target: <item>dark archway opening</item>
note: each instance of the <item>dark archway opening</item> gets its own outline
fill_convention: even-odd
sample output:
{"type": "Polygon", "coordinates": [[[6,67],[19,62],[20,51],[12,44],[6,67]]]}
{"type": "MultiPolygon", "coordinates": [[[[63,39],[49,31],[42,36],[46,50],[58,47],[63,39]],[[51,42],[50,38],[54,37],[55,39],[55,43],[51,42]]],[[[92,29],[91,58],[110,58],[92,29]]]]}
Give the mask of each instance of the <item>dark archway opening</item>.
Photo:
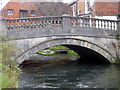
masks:
{"type": "Polygon", "coordinates": [[[62,45],[65,46],[71,49],[80,55],[80,57],[78,61],[79,64],[90,64],[88,63],[93,64],[110,64],[109,60],[108,60],[103,56],[97,52],[87,48],[81,46],[73,45],[62,45]]]}
{"type": "MultiPolygon", "coordinates": [[[[72,50],[78,54],[79,56],[79,57],[75,59],[77,60],[72,60],[69,62],[70,61],[64,58],[63,60],[63,57],[66,57],[61,54],[62,55],[58,58],[58,57],[54,59],[58,59],[57,60],[54,60],[52,57],[53,60],[52,61],[50,60],[49,59],[50,58],[49,55],[46,57],[44,57],[47,58],[47,60],[45,59],[46,60],[42,59],[42,58],[43,57],[44,58],[43,56],[39,56],[42,57],[41,58],[38,57],[37,59],[35,58],[31,59],[31,58],[28,60],[23,61],[25,62],[21,62],[23,63],[19,66],[23,65],[21,66],[30,65],[34,65],[32,66],[36,65],[34,66],[38,65],[42,65],[51,64],[51,61],[53,65],[54,64],[58,63],[56,64],[60,63],[58,64],[63,63],[67,63],[74,62],[80,64],[110,64],[109,60],[108,60],[103,56],[97,52],[92,50],[93,49],[89,49],[85,47],[74,45],[61,45],[64,46],[70,49],[71,50],[72,50]]],[[[50,48],[46,48],[48,49],[44,49],[46,50],[50,50],[50,48]]],[[[70,55],[69,58],[70,60],[70,55]]],[[[67,53],[66,54],[67,56],[67,53]]]]}

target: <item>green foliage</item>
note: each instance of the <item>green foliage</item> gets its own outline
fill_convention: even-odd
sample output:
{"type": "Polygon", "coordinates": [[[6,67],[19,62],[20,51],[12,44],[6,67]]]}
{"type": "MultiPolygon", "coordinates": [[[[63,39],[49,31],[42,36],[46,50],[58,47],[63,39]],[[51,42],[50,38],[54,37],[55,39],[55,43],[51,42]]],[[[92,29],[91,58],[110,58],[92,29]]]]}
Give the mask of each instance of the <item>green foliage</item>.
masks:
{"type": "Polygon", "coordinates": [[[46,56],[53,55],[55,54],[55,51],[50,50],[49,49],[49,53],[47,53],[48,50],[43,50],[39,52],[37,52],[37,54],[48,55],[46,56]]]}
{"type": "Polygon", "coordinates": [[[13,70],[7,66],[3,65],[2,70],[3,70],[2,73],[2,88],[17,88],[18,86],[18,82],[19,72],[18,74],[19,70],[18,68],[14,68],[13,70]]]}
{"type": "Polygon", "coordinates": [[[12,56],[14,56],[17,50],[17,47],[16,47],[14,42],[13,41],[9,42],[4,41],[0,43],[0,48],[1,46],[0,50],[1,54],[0,55],[0,59],[6,60],[7,59],[11,57],[12,56]],[[11,54],[11,52],[12,52],[12,53],[11,54]]]}
{"type": "Polygon", "coordinates": [[[2,83],[0,87],[0,89],[3,88],[17,88],[18,86],[18,79],[20,71],[21,70],[17,67],[17,63],[13,60],[9,59],[14,55],[15,55],[16,51],[17,51],[17,47],[16,47],[14,42],[12,41],[10,42],[6,42],[7,39],[9,39],[5,36],[0,35],[0,41],[1,39],[0,46],[0,80],[2,83]]]}
{"type": "Polygon", "coordinates": [[[77,53],[72,50],[68,50],[68,52],[67,53],[71,55],[79,56],[77,53]]]}
{"type": "Polygon", "coordinates": [[[37,54],[48,55],[54,55],[55,53],[55,52],[51,50],[58,49],[62,49],[60,50],[64,49],[68,50],[67,53],[71,55],[79,56],[77,53],[72,50],[71,50],[65,46],[57,45],[59,46],[55,46],[47,48],[45,50],[38,52],[37,53],[37,54]],[[43,52],[48,50],[50,50],[50,53],[46,54],[48,53],[45,53],[43,52]]]}

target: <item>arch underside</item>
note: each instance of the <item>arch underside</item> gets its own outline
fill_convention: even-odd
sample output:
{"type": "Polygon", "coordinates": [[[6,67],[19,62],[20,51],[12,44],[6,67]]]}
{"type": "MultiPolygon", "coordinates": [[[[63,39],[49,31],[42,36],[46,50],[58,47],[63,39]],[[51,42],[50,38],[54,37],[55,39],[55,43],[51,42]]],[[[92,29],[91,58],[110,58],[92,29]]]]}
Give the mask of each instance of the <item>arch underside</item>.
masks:
{"type": "Polygon", "coordinates": [[[25,60],[28,60],[30,56],[31,56],[37,52],[45,49],[49,47],[55,46],[58,45],[63,45],[73,50],[80,55],[80,61],[84,62],[85,61],[86,63],[86,60],[90,59],[89,60],[88,62],[93,62],[91,63],[97,62],[99,63],[103,61],[111,63],[113,62],[114,58],[110,53],[103,48],[90,42],[83,40],[72,38],[58,38],[60,39],[55,39],[47,41],[40,43],[37,45],[29,49],[21,54],[16,58],[14,58],[18,61],[17,62],[21,63],[25,60]],[[85,60],[83,61],[81,60],[83,60],[85,60]]]}

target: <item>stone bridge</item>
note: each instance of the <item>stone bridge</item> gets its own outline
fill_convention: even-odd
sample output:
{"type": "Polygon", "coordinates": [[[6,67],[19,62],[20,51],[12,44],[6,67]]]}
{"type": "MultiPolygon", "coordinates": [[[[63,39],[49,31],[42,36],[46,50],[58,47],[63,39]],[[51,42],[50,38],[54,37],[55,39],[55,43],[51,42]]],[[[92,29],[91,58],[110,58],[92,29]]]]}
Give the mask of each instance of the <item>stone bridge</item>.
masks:
{"type": "Polygon", "coordinates": [[[106,62],[113,63],[117,60],[120,55],[119,54],[119,40],[120,20],[109,20],[90,18],[79,17],[63,16],[54,16],[50,17],[42,17],[30,18],[10,19],[3,19],[4,22],[5,20],[5,25],[7,25],[6,33],[9,38],[9,42],[14,41],[16,42],[16,44],[19,48],[19,49],[14,57],[14,59],[21,63],[25,60],[28,60],[31,55],[35,54],[35,53],[44,49],[50,47],[58,45],[63,45],[73,50],[79,54],[81,58],[80,60],[87,60],[90,62],[106,62]]]}

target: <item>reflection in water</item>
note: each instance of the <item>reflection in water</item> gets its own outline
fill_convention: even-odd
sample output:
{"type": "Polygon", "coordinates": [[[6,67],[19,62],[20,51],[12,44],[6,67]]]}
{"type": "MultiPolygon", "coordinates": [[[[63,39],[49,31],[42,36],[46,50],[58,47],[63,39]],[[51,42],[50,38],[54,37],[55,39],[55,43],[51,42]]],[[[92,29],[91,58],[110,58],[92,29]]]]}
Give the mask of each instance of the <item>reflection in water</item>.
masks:
{"type": "Polygon", "coordinates": [[[22,71],[21,77],[19,83],[19,87],[23,88],[27,87],[36,88],[118,88],[118,66],[116,65],[101,65],[83,64],[79,64],[75,62],[73,63],[69,63],[62,65],[46,65],[34,67],[29,67],[23,68],[23,73],[22,71]]]}

